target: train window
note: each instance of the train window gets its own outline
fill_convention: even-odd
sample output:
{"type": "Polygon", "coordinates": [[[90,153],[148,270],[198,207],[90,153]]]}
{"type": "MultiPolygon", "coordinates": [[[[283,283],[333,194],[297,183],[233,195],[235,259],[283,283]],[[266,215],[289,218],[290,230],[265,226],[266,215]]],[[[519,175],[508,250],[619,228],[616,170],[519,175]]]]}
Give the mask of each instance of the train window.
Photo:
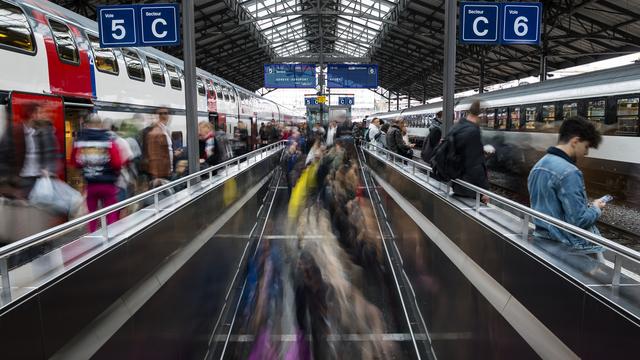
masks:
{"type": "Polygon", "coordinates": [[[528,106],[530,107],[526,107],[525,114],[526,121],[526,125],[525,126],[527,130],[535,130],[536,126],[536,122],[538,115],[538,108],[534,106],[528,106]]]}
{"type": "Polygon", "coordinates": [[[511,129],[516,130],[520,128],[520,111],[521,111],[520,107],[513,107],[512,106],[510,116],[511,114],[511,121],[509,125],[509,129],[511,129]]]}
{"type": "Polygon", "coordinates": [[[542,130],[551,130],[554,128],[554,124],[556,117],[556,109],[555,105],[543,105],[542,108],[542,119],[543,121],[542,130]]]}
{"type": "Polygon", "coordinates": [[[118,75],[119,73],[119,67],[115,53],[112,49],[104,49],[100,48],[99,38],[93,35],[87,35],[91,45],[94,56],[94,60],[95,66],[99,71],[111,74],[118,75]]]}
{"type": "Polygon", "coordinates": [[[494,129],[496,126],[495,115],[495,109],[487,109],[486,112],[486,127],[492,129],[494,129]]]}
{"type": "Polygon", "coordinates": [[[163,70],[162,66],[157,59],[147,56],[147,61],[151,75],[152,82],[157,85],[165,87],[166,81],[163,70]]]}
{"type": "Polygon", "coordinates": [[[594,100],[588,102],[587,111],[587,119],[593,123],[597,130],[602,132],[604,128],[604,124],[606,104],[606,100],[594,100]]]}
{"type": "Polygon", "coordinates": [[[180,90],[182,89],[182,85],[181,83],[180,76],[175,66],[169,64],[165,64],[165,66],[169,75],[170,83],[170,84],[173,89],[180,90]]]}
{"type": "Polygon", "coordinates": [[[638,135],[639,127],[638,123],[639,105],[639,98],[625,98],[623,99],[618,99],[617,104],[617,122],[618,128],[615,134],[621,135],[634,136],[638,135]]]}
{"type": "Polygon", "coordinates": [[[223,96],[225,101],[230,101],[229,93],[228,92],[228,88],[225,86],[222,87],[223,91],[223,96]]]}
{"type": "Polygon", "coordinates": [[[14,49],[22,52],[35,53],[35,42],[31,28],[26,16],[18,6],[1,1],[0,2],[0,47],[7,47],[10,49],[14,49]]]}
{"type": "Polygon", "coordinates": [[[565,103],[563,106],[563,119],[567,119],[570,117],[579,115],[578,114],[578,106],[577,102],[572,102],[574,103],[565,103]]]}
{"type": "Polygon", "coordinates": [[[212,82],[211,81],[207,81],[206,83],[209,97],[213,98],[211,99],[216,99],[216,95],[214,87],[212,82]]]}
{"type": "Polygon", "coordinates": [[[205,96],[205,87],[203,82],[201,78],[197,78],[196,82],[198,95],[203,96],[205,96]]]}
{"type": "Polygon", "coordinates": [[[56,47],[59,59],[63,62],[77,65],[80,63],[79,52],[72,34],[68,26],[60,22],[49,19],[49,23],[56,47]]]}
{"type": "Polygon", "coordinates": [[[507,128],[508,116],[508,109],[506,108],[499,108],[497,112],[497,128],[499,129],[503,129],[503,130],[507,128]]]}
{"type": "Polygon", "coordinates": [[[141,81],[145,81],[145,75],[143,66],[140,58],[137,52],[131,49],[121,49],[124,56],[125,62],[127,69],[128,76],[132,79],[141,81]]]}

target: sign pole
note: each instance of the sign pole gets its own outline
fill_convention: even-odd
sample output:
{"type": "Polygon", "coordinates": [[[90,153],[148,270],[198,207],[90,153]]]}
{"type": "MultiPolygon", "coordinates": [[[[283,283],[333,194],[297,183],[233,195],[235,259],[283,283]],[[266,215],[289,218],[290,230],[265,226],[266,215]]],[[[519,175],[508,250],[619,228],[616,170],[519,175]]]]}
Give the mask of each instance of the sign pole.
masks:
{"type": "Polygon", "coordinates": [[[195,27],[194,20],[194,2],[190,0],[182,0],[183,28],[183,36],[184,42],[183,47],[185,86],[185,100],[188,153],[188,169],[190,174],[196,173],[199,169],[199,151],[197,131],[198,124],[197,109],[196,67],[195,58],[195,36],[194,31],[195,27]]]}
{"type": "Polygon", "coordinates": [[[442,130],[443,136],[446,136],[453,126],[454,116],[455,73],[456,67],[456,10],[457,0],[445,0],[445,7],[444,61],[443,78],[443,117],[442,130]]]}

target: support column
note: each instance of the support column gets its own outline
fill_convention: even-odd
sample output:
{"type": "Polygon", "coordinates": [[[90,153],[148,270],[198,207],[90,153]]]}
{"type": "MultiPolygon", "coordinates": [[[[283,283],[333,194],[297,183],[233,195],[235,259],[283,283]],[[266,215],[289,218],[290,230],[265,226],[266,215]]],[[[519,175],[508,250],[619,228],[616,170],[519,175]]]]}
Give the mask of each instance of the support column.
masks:
{"type": "Polygon", "coordinates": [[[182,0],[183,28],[183,42],[185,89],[185,105],[186,115],[187,145],[188,165],[189,173],[193,174],[199,171],[199,147],[198,136],[197,97],[196,76],[195,43],[194,2],[190,0],[182,0]]]}
{"type": "Polygon", "coordinates": [[[399,96],[400,96],[399,92],[396,92],[396,110],[400,110],[399,105],[400,107],[400,103],[399,96]]]}
{"type": "Polygon", "coordinates": [[[391,109],[391,91],[388,91],[388,110],[390,113],[391,109]]]}
{"type": "Polygon", "coordinates": [[[408,92],[407,97],[408,95],[407,104],[408,105],[407,108],[410,108],[411,106],[410,100],[411,102],[410,96],[410,92],[408,92]]]}
{"type": "Polygon", "coordinates": [[[485,64],[484,55],[481,59],[480,64],[479,84],[479,93],[482,94],[484,93],[485,73],[485,64]]]}
{"type": "Polygon", "coordinates": [[[547,61],[546,48],[543,47],[543,50],[540,56],[540,82],[543,82],[547,80],[547,61]]]}
{"type": "Polygon", "coordinates": [[[443,136],[447,135],[453,125],[454,115],[455,74],[456,64],[456,19],[457,11],[456,10],[457,0],[445,0],[445,20],[444,49],[443,94],[443,117],[442,130],[443,136]]]}

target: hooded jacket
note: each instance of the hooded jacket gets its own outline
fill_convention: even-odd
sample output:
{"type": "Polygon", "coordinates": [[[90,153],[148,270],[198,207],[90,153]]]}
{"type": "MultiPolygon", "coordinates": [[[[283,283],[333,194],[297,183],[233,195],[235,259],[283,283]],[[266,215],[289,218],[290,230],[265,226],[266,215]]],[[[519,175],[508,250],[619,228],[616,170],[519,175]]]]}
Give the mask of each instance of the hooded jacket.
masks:
{"type": "Polygon", "coordinates": [[[74,144],[72,155],[72,160],[78,168],[81,168],[85,179],[88,183],[109,183],[114,184],[118,179],[122,163],[120,152],[114,140],[106,129],[94,129],[88,128],[81,130],[74,144]]]}

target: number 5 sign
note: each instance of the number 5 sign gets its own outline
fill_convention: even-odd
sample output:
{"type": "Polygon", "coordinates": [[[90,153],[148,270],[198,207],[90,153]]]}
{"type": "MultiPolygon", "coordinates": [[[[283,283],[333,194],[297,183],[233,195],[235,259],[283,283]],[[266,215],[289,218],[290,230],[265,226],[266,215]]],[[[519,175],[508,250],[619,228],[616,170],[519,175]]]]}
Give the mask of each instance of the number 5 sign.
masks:
{"type": "Polygon", "coordinates": [[[540,28],[542,13],[542,3],[495,3],[473,2],[460,2],[460,42],[478,44],[524,44],[537,45],[540,40],[540,28]]]}
{"type": "Polygon", "coordinates": [[[144,5],[124,5],[102,6],[97,8],[100,44],[101,48],[120,47],[156,46],[179,45],[178,29],[179,21],[179,11],[178,4],[146,4],[144,5]]]}

